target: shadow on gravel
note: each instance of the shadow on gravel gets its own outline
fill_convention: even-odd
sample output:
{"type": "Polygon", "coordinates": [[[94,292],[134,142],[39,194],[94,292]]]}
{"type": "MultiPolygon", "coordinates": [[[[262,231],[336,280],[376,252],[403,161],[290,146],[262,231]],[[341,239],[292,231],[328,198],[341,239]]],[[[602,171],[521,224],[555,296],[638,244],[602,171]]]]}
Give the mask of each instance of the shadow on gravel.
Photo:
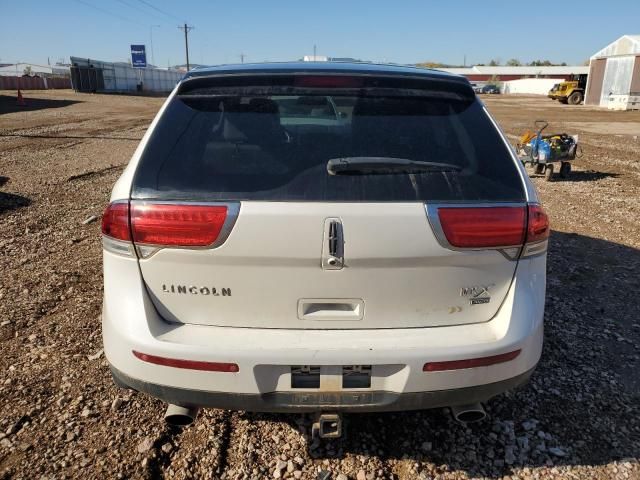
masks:
{"type": "MultiPolygon", "coordinates": [[[[0,192],[0,214],[8,211],[13,210],[30,205],[31,201],[29,198],[14,194],[4,192],[0,192]]],[[[7,178],[5,177],[0,177],[1,178],[7,178]]]]}
{"type": "Polygon", "coordinates": [[[0,95],[0,114],[12,113],[22,111],[31,111],[44,109],[64,107],[78,103],[82,101],[71,100],[51,99],[30,98],[27,94],[23,93],[26,106],[19,106],[17,103],[17,95],[0,95]]]}
{"type": "MultiPolygon", "coordinates": [[[[607,178],[617,178],[621,174],[604,172],[599,172],[591,170],[587,171],[572,171],[566,179],[557,174],[553,176],[552,181],[555,182],[591,182],[601,180],[607,178]]],[[[531,171],[527,172],[531,178],[543,178],[545,174],[536,174],[531,171]]]]}
{"type": "Polygon", "coordinates": [[[25,134],[8,133],[4,134],[0,134],[0,137],[9,137],[32,138],[59,139],[96,139],[117,140],[134,141],[139,142],[142,137],[122,137],[116,136],[94,135],[83,135],[79,136],[69,135],[52,135],[30,134],[25,134]]]}
{"type": "Polygon", "coordinates": [[[560,182],[589,182],[596,181],[607,178],[616,178],[620,176],[620,175],[616,173],[600,172],[591,170],[587,171],[572,171],[567,178],[563,178],[557,175],[553,178],[553,181],[560,182]]]}
{"type": "MultiPolygon", "coordinates": [[[[428,474],[463,471],[470,476],[497,478],[510,474],[513,468],[570,465],[598,465],[640,456],[640,351],[640,325],[636,296],[640,288],[640,250],[606,241],[569,233],[553,232],[549,250],[547,303],[545,315],[545,345],[540,365],[527,385],[491,400],[486,407],[490,417],[481,423],[464,427],[452,420],[446,409],[414,412],[347,415],[345,438],[310,447],[309,454],[315,459],[340,458],[348,453],[376,457],[383,461],[404,459],[423,465],[430,464],[428,474]]],[[[248,420],[283,421],[298,430],[300,418],[292,415],[245,414],[248,420]]],[[[400,478],[417,478],[415,470],[400,478]]]]}

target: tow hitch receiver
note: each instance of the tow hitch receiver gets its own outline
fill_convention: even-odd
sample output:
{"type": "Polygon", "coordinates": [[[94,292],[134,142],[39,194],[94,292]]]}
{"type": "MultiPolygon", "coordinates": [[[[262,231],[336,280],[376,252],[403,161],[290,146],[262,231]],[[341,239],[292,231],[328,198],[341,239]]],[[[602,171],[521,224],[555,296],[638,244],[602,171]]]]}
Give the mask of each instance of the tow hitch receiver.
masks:
{"type": "Polygon", "coordinates": [[[342,416],[338,413],[320,413],[317,417],[312,426],[312,438],[328,438],[333,439],[341,437],[343,428],[342,427],[342,416]]]}

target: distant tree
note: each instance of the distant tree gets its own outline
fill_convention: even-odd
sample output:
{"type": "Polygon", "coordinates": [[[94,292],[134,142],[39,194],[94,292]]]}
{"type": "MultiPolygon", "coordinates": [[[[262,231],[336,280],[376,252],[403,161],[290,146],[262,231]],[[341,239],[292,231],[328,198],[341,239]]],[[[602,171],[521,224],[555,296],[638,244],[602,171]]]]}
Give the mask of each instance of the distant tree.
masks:
{"type": "Polygon", "coordinates": [[[521,66],[522,64],[519,59],[513,58],[509,60],[506,63],[507,66],[521,66]]]}
{"type": "Polygon", "coordinates": [[[552,66],[557,65],[559,64],[555,64],[548,60],[541,60],[537,59],[539,60],[535,60],[529,63],[530,66],[552,66]]]}
{"type": "Polygon", "coordinates": [[[23,75],[26,76],[31,76],[32,72],[32,67],[29,65],[28,65],[24,68],[23,73],[23,75]]]}
{"type": "Polygon", "coordinates": [[[493,59],[489,62],[489,66],[499,66],[500,64],[500,60],[498,59],[493,59]]]}
{"type": "Polygon", "coordinates": [[[499,86],[500,82],[500,77],[496,75],[492,75],[492,76],[487,82],[488,86],[489,85],[499,86]]]}

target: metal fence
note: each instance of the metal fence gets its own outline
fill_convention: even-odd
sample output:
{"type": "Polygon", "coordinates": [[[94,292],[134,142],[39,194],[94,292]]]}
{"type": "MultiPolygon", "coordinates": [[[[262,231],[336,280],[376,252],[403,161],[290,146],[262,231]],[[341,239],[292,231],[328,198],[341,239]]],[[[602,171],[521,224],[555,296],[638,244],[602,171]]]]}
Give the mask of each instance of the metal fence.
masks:
{"type": "Polygon", "coordinates": [[[0,90],[17,90],[18,88],[28,90],[55,89],[62,89],[71,88],[71,82],[69,78],[65,76],[57,77],[4,76],[0,76],[0,90]]]}
{"type": "Polygon", "coordinates": [[[70,68],[71,74],[71,79],[74,90],[81,92],[95,92],[104,90],[104,81],[102,69],[98,68],[78,67],[74,66],[70,68]]]}
{"type": "MultiPolygon", "coordinates": [[[[95,72],[95,75],[101,75],[102,80],[96,78],[96,83],[89,83],[90,91],[107,91],[120,92],[135,91],[168,92],[172,90],[182,77],[183,73],[176,71],[151,68],[134,68],[124,63],[113,63],[75,57],[71,57],[73,88],[79,91],[88,91],[82,81],[82,73],[75,77],[73,73],[74,69],[80,71],[95,72]]],[[[90,72],[85,75],[92,75],[90,72]]]]}

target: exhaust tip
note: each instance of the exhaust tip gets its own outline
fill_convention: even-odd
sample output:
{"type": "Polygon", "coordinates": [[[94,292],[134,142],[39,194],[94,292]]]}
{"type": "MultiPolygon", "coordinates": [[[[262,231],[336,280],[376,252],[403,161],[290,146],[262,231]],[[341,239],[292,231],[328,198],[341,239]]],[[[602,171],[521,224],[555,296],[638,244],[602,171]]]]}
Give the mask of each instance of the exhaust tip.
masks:
{"type": "Polygon", "coordinates": [[[465,424],[472,423],[476,423],[481,421],[485,419],[487,415],[483,407],[480,403],[479,403],[465,405],[455,406],[450,407],[452,415],[456,421],[465,424]]]}
{"type": "Polygon", "coordinates": [[[198,408],[194,407],[185,407],[177,405],[169,404],[165,413],[164,418],[165,421],[168,425],[176,427],[184,427],[193,423],[198,413],[198,408]]]}

